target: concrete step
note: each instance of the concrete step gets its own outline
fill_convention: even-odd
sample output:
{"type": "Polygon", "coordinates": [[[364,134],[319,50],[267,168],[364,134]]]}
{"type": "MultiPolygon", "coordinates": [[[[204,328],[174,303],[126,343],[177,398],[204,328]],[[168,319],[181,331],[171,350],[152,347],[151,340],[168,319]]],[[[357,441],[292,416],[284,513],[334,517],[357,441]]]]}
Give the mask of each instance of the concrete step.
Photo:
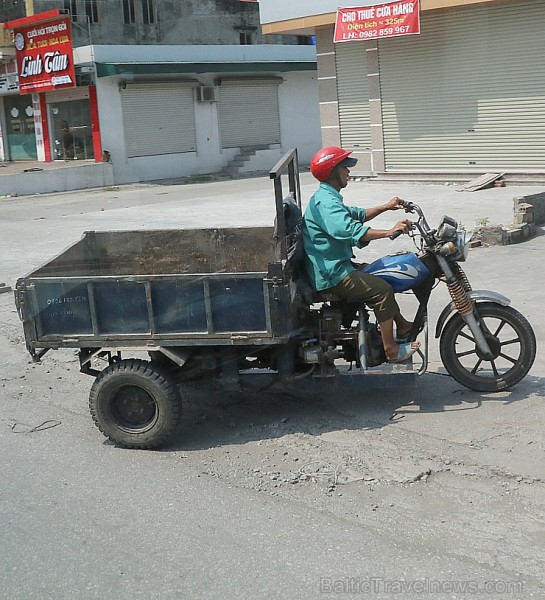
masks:
{"type": "Polygon", "coordinates": [[[270,150],[272,149],[270,145],[257,145],[250,147],[242,148],[240,152],[233,158],[223,170],[223,172],[229,175],[242,175],[243,173],[241,170],[256,154],[259,150],[270,150]]]}
{"type": "Polygon", "coordinates": [[[255,150],[244,150],[235,156],[235,158],[228,163],[228,164],[223,171],[231,175],[236,175],[240,174],[240,170],[255,154],[255,150]]]}

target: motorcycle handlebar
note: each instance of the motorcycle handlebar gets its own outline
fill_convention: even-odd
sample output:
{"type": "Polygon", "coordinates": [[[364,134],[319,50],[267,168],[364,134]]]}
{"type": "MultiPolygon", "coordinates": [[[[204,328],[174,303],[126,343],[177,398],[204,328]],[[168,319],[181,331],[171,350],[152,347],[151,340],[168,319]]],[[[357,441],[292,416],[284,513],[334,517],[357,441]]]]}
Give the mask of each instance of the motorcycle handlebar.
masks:
{"type": "MultiPolygon", "coordinates": [[[[413,223],[411,229],[418,229],[422,235],[427,235],[425,234],[431,230],[424,216],[422,209],[416,204],[412,202],[403,200],[402,205],[406,213],[414,213],[418,214],[419,218],[418,223],[413,223]]],[[[402,230],[398,230],[389,236],[388,235],[389,239],[394,240],[398,238],[403,232],[402,230]]]]}

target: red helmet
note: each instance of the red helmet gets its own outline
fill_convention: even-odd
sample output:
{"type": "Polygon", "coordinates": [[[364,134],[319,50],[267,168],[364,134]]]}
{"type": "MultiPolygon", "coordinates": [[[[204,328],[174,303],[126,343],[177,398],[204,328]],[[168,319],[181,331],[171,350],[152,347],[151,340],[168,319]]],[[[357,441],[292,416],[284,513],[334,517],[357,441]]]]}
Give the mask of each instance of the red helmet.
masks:
{"type": "Polygon", "coordinates": [[[315,178],[322,182],[327,180],[334,168],[342,162],[345,161],[344,166],[349,167],[353,166],[357,163],[357,159],[352,158],[348,159],[349,155],[353,152],[334,146],[329,146],[321,149],[315,154],[310,163],[310,169],[315,178]]]}

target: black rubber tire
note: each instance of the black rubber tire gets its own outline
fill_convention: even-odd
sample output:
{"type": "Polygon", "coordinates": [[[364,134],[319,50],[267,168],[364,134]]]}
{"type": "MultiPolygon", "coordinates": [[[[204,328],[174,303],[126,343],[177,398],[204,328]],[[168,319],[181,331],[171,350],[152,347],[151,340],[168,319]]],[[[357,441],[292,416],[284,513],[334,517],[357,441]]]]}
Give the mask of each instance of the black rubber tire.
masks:
{"type": "Polygon", "coordinates": [[[495,355],[493,361],[487,361],[479,357],[471,332],[458,313],[449,320],[443,330],[440,341],[440,353],[443,364],[451,376],[461,384],[473,390],[483,392],[496,392],[508,389],[523,379],[532,366],[536,355],[536,339],[532,328],[524,316],[511,307],[489,302],[477,303],[477,310],[492,336],[488,341],[495,355]]]}
{"type": "Polygon", "coordinates": [[[139,359],[125,359],[110,365],[97,376],[90,391],[89,404],[91,416],[99,430],[112,441],[124,448],[155,449],[165,445],[178,426],[181,415],[181,399],[179,391],[175,383],[161,368],[139,359]]]}

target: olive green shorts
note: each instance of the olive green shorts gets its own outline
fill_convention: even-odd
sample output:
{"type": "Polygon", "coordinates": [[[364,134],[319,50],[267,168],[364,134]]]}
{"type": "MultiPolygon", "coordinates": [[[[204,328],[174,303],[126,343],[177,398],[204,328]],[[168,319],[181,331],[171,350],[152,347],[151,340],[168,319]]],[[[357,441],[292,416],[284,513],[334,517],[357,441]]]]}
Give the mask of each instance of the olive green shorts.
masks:
{"type": "Polygon", "coordinates": [[[399,307],[395,299],[393,290],[390,284],[377,276],[359,271],[353,271],[346,276],[341,282],[327,291],[345,299],[362,301],[370,307],[374,312],[378,323],[391,319],[400,311],[399,307]]]}

